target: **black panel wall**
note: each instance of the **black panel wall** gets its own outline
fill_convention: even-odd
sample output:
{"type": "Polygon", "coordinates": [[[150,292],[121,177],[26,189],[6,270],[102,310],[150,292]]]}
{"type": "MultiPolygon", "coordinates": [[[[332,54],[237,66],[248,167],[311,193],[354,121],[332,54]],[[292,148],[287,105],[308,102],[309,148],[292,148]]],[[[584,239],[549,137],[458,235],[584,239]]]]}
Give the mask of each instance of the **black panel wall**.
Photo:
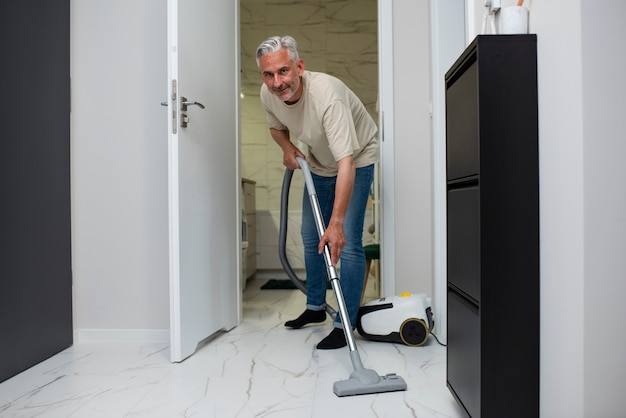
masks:
{"type": "Polygon", "coordinates": [[[0,8],[0,50],[3,56],[0,68],[1,97],[0,104],[0,179],[2,199],[0,209],[0,382],[59,352],[72,344],[72,292],[70,226],[70,13],[69,0],[20,0],[2,2],[0,8]]]}

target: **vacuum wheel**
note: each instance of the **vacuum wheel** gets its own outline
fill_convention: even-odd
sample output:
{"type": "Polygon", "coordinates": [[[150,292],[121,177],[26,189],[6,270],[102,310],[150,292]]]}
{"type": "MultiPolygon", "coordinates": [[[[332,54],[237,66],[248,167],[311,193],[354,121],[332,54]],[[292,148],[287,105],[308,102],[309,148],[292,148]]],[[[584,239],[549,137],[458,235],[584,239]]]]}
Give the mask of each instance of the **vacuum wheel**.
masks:
{"type": "Polygon", "coordinates": [[[402,323],[400,327],[400,336],[404,344],[411,346],[420,346],[424,344],[427,340],[429,333],[428,328],[424,320],[415,318],[409,318],[402,323]]]}

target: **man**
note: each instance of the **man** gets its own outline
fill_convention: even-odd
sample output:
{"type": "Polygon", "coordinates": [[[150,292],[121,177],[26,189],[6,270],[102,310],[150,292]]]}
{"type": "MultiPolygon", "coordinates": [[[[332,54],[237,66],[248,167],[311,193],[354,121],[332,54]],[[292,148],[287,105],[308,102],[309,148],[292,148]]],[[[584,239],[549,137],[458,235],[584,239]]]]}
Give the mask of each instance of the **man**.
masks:
{"type": "MultiPolygon", "coordinates": [[[[357,96],[339,79],[323,73],[305,71],[304,61],[299,58],[296,41],[291,36],[275,37],[265,40],[257,49],[256,58],[263,81],[260,96],[272,137],[283,150],[283,164],[290,169],[300,168],[295,157],[305,158],[304,154],[291,142],[290,135],[308,146],[308,162],[326,226],[326,233],[319,239],[306,189],[303,197],[302,236],[305,249],[305,261],[307,284],[307,309],[297,319],[285,322],[285,327],[300,328],[307,324],[324,322],[326,318],[325,304],[327,273],[322,253],[325,244],[329,244],[333,266],[341,261],[341,286],[351,324],[355,324],[364,280],[365,260],[362,244],[363,225],[368,196],[379,151],[376,125],[357,96]]],[[[317,349],[334,349],[347,345],[339,314],[332,332],[317,345],[317,349]]]]}

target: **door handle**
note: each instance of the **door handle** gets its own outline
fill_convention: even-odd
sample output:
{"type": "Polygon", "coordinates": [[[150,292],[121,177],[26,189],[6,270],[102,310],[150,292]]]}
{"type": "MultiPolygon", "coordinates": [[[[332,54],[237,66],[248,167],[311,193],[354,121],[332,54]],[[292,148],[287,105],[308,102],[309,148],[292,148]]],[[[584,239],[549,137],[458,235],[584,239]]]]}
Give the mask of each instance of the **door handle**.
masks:
{"type": "Polygon", "coordinates": [[[185,111],[187,110],[187,106],[196,105],[202,109],[205,109],[205,107],[202,103],[195,101],[187,101],[189,100],[185,97],[181,97],[181,111],[185,111]]]}

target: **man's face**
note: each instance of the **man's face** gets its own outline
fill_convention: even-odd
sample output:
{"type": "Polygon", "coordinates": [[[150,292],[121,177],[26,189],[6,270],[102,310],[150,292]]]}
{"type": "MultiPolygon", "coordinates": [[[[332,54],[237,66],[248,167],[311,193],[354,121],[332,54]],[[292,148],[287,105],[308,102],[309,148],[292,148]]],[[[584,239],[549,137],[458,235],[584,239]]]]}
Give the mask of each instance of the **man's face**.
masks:
{"type": "Polygon", "coordinates": [[[259,62],[260,72],[264,82],[268,89],[282,101],[289,102],[296,102],[300,97],[302,93],[300,79],[304,71],[304,62],[300,59],[295,64],[286,49],[282,49],[277,52],[272,54],[268,54],[260,57],[259,62]]]}

